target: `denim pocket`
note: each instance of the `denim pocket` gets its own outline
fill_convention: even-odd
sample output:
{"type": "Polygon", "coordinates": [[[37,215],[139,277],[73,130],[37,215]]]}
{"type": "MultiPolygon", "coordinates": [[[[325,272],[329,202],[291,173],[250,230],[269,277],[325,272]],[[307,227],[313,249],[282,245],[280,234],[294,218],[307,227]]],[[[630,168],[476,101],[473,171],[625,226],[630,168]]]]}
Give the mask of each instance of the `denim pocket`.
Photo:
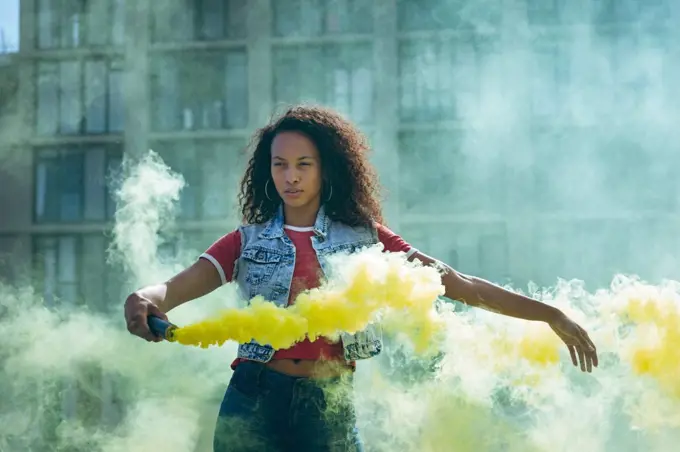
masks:
{"type": "Polygon", "coordinates": [[[262,397],[256,393],[248,394],[241,391],[251,392],[248,387],[238,388],[239,384],[232,380],[227,389],[219,411],[214,433],[213,448],[214,452],[239,451],[248,452],[253,451],[270,450],[268,443],[269,437],[268,433],[269,427],[265,421],[262,397]]]}
{"type": "Polygon", "coordinates": [[[246,274],[245,278],[247,283],[252,286],[258,286],[270,280],[272,276],[282,260],[282,255],[271,250],[263,248],[249,248],[243,251],[241,258],[245,261],[246,267],[246,274]]]}
{"type": "MultiPolygon", "coordinates": [[[[247,371],[250,369],[238,369],[237,367],[227,388],[220,410],[220,416],[241,416],[255,413],[260,406],[262,398],[264,394],[263,388],[259,385],[257,374],[247,371]]],[[[246,366],[250,363],[241,363],[240,366],[246,366]]]]}
{"type": "Polygon", "coordinates": [[[220,417],[232,416],[241,417],[251,415],[257,412],[260,404],[259,396],[249,396],[243,393],[231,384],[230,384],[225,393],[219,412],[220,417]]]}

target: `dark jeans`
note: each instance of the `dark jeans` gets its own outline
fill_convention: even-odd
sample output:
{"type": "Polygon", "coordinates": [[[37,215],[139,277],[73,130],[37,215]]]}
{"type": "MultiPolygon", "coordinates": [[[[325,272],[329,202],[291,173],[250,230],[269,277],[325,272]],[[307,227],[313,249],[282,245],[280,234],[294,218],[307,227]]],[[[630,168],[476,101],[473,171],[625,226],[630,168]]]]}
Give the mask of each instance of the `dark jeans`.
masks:
{"type": "Polygon", "coordinates": [[[240,363],[234,372],[221,405],[215,432],[214,452],[276,451],[317,452],[333,451],[344,452],[364,452],[358,433],[352,398],[352,375],[325,379],[313,379],[289,376],[270,369],[262,364],[248,361],[240,363]]]}

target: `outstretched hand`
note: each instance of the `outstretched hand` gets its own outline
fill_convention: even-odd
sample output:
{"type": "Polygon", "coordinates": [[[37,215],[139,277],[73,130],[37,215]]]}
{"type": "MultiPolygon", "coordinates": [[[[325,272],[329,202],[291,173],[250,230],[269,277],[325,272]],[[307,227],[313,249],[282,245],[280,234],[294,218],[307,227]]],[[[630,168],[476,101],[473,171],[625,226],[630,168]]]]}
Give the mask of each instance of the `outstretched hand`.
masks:
{"type": "Polygon", "coordinates": [[[567,346],[574,366],[580,366],[583,372],[592,372],[592,368],[598,366],[598,360],[596,348],[594,344],[585,330],[566,315],[562,314],[548,324],[553,330],[567,346]]]}

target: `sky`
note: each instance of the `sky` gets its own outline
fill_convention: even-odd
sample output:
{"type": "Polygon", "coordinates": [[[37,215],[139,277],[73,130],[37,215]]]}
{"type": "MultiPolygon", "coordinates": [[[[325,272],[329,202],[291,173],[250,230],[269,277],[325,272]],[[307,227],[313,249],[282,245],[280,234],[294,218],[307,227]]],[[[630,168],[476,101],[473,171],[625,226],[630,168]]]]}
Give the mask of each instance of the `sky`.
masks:
{"type": "Polygon", "coordinates": [[[0,0],[0,53],[15,51],[18,51],[19,33],[19,0],[0,0]]]}

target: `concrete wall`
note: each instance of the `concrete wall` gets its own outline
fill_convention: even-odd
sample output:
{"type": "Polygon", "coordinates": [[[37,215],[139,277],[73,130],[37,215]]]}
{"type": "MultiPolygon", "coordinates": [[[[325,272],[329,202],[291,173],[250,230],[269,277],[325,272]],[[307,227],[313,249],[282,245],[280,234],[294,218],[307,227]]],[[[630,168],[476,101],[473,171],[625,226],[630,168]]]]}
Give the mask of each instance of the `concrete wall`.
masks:
{"type": "Polygon", "coordinates": [[[33,108],[32,95],[34,91],[31,63],[20,57],[22,53],[30,52],[33,48],[34,25],[33,2],[20,1],[20,54],[0,55],[0,82],[15,87],[9,92],[12,97],[9,109],[0,107],[0,279],[10,277],[14,280],[30,267],[31,246],[30,235],[32,220],[32,186],[33,178],[31,149],[28,140],[33,108]]]}

